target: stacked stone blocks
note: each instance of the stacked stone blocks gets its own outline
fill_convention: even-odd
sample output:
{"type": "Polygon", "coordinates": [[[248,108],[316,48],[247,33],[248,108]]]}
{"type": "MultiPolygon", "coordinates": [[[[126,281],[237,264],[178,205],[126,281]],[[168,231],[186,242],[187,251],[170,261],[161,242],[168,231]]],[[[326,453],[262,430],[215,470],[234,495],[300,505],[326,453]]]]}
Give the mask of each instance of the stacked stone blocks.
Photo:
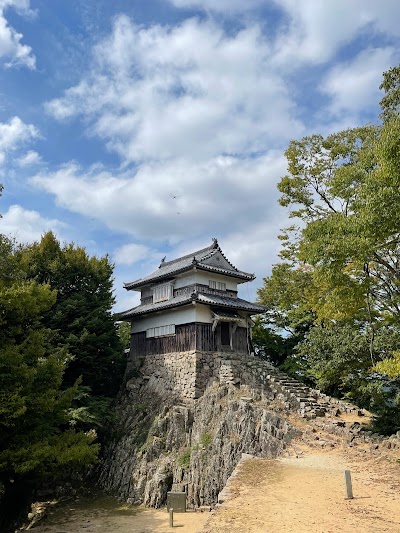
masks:
{"type": "Polygon", "coordinates": [[[233,352],[211,352],[192,351],[184,352],[151,355],[143,357],[133,357],[130,362],[130,368],[134,367],[157,393],[175,398],[178,403],[189,404],[201,397],[208,386],[215,382],[237,386],[246,385],[256,390],[269,399],[275,399],[281,402],[287,410],[295,411],[305,418],[313,418],[338,409],[342,411],[353,411],[359,409],[349,404],[330,398],[319,391],[311,388],[281,372],[270,363],[257,357],[243,355],[233,352]]]}

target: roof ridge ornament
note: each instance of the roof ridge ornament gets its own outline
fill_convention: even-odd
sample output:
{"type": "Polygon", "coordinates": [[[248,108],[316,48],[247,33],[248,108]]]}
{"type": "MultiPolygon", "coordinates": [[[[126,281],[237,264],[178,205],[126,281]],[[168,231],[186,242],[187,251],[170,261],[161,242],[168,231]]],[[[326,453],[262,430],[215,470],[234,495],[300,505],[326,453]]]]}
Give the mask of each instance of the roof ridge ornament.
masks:
{"type": "Polygon", "coordinates": [[[219,247],[217,238],[212,238],[212,246],[213,248],[217,248],[219,247]]]}

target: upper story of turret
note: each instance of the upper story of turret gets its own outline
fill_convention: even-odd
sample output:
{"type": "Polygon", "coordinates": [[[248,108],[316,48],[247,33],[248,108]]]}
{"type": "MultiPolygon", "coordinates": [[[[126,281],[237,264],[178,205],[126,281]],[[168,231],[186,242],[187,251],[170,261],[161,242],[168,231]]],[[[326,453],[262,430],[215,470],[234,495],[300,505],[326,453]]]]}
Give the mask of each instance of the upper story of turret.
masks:
{"type": "Polygon", "coordinates": [[[146,307],[147,313],[162,307],[173,307],[180,304],[181,300],[194,294],[199,295],[213,295],[228,300],[237,299],[237,288],[238,284],[253,280],[255,275],[237,269],[224,255],[215,238],[210,246],[171,261],[162,260],[157,270],[141,279],[123,285],[128,290],[141,291],[141,303],[139,307],[146,307]]]}

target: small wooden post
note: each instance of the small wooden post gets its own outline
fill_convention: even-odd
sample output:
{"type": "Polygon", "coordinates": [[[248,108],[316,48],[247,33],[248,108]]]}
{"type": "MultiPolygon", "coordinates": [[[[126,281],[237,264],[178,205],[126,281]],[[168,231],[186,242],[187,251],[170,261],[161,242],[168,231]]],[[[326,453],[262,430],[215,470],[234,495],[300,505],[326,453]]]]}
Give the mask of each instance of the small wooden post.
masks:
{"type": "Polygon", "coordinates": [[[353,499],[352,483],[350,470],[345,470],[344,472],[346,488],[346,498],[344,499],[353,499]]]}
{"type": "Polygon", "coordinates": [[[173,508],[170,508],[169,511],[169,525],[172,529],[174,527],[173,522],[173,508]]]}

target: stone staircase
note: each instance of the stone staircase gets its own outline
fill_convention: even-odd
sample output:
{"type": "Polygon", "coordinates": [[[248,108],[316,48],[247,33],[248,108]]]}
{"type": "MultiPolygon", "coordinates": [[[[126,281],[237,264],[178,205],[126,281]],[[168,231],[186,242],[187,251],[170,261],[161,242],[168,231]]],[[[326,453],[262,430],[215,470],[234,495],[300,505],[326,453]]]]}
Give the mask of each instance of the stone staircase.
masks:
{"type": "Polygon", "coordinates": [[[308,419],[338,414],[342,412],[358,412],[359,408],[344,401],[332,398],[320,392],[289,376],[270,363],[255,357],[236,359],[228,359],[224,357],[219,368],[219,383],[238,385],[251,385],[250,381],[263,391],[265,395],[282,402],[285,408],[297,412],[301,416],[308,419]]]}
{"type": "Polygon", "coordinates": [[[321,402],[317,391],[275,369],[274,371],[267,375],[271,387],[276,393],[278,399],[282,399],[285,403],[285,408],[297,410],[302,417],[309,418],[319,417],[325,416],[327,409],[325,402],[321,402]]]}
{"type": "Polygon", "coordinates": [[[240,378],[239,380],[236,376],[235,378],[235,372],[233,367],[231,361],[227,360],[222,362],[219,371],[219,381],[222,383],[231,384],[236,385],[240,383],[240,378]]]}

